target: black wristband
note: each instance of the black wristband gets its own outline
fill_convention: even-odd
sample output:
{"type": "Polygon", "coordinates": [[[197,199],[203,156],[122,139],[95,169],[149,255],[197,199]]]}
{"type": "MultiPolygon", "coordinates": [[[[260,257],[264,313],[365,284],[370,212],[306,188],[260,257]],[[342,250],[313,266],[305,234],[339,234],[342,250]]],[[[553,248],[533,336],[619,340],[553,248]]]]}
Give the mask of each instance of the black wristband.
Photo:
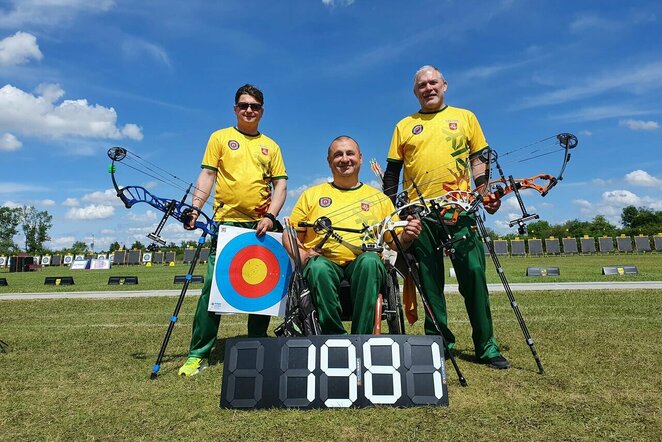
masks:
{"type": "Polygon", "coordinates": [[[263,217],[264,218],[270,219],[272,222],[273,226],[276,226],[276,221],[277,223],[276,217],[272,214],[267,212],[267,213],[264,214],[263,217]]]}
{"type": "Polygon", "coordinates": [[[474,180],[476,187],[480,187],[482,185],[486,185],[488,184],[488,180],[486,176],[484,175],[478,177],[474,180]]]}

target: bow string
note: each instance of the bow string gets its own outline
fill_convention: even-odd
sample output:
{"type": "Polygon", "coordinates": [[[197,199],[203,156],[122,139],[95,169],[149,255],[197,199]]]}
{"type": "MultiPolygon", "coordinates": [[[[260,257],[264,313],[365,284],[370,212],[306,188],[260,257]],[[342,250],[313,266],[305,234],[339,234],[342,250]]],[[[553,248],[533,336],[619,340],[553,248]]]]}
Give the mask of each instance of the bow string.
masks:
{"type": "MultiPolygon", "coordinates": [[[[160,234],[169,217],[173,218],[186,225],[193,211],[197,211],[199,215],[195,222],[195,228],[199,229],[213,237],[217,237],[217,223],[200,208],[193,207],[185,201],[194,186],[186,182],[156,165],[146,160],[122,147],[111,147],[107,153],[112,162],[108,169],[116,193],[127,209],[139,203],[146,203],[164,214],[155,231],[147,235],[149,239],[164,246],[166,242],[161,238],[160,234]],[[148,165],[143,165],[149,172],[127,163],[122,164],[178,189],[185,190],[184,196],[179,200],[159,197],[151,193],[144,186],[131,185],[122,187],[118,185],[115,173],[117,169],[116,164],[126,159],[128,154],[148,165]],[[188,186],[184,187],[164,178],[164,173],[188,186]]],[[[218,207],[222,207],[222,202],[218,207]]]]}

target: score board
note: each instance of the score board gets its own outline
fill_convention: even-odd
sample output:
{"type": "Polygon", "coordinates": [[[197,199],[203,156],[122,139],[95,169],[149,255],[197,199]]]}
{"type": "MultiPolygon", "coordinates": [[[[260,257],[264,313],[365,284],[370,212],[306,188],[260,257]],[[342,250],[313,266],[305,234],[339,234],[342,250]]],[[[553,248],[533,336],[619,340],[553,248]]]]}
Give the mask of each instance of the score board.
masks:
{"type": "Polygon", "coordinates": [[[226,343],[220,406],[224,408],[243,409],[288,408],[340,408],[380,405],[407,407],[422,405],[448,405],[448,397],[443,345],[440,336],[383,335],[349,335],[345,336],[312,336],[297,338],[229,338],[226,343]]]}

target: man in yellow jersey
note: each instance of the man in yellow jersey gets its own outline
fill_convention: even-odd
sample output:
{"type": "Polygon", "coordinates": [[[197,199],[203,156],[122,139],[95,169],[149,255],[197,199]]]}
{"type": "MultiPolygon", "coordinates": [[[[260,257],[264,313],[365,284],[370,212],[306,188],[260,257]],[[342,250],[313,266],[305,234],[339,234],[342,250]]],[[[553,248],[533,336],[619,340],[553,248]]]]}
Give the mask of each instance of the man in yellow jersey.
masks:
{"type": "MultiPolygon", "coordinates": [[[[359,173],[362,162],[362,155],[356,141],[348,136],[340,136],[333,140],[328,149],[327,160],[333,176],[333,181],[312,187],[303,192],[292,211],[290,221],[297,231],[298,246],[303,268],[303,273],[309,285],[317,308],[320,325],[324,334],[346,334],[341,319],[341,307],[338,293],[341,280],[346,279],[351,285],[351,298],[353,305],[353,316],[351,332],[355,334],[371,334],[373,329],[375,304],[381,287],[385,284],[387,273],[379,255],[374,252],[360,252],[361,234],[335,230],[342,238],[342,242],[331,238],[318,248],[325,235],[324,231],[317,232],[312,228],[298,227],[300,222],[312,224],[322,217],[326,217],[333,228],[357,229],[379,223],[395,210],[390,199],[379,190],[359,181],[359,173]]],[[[398,235],[403,247],[408,247],[421,231],[421,222],[410,216],[407,225],[398,235]]],[[[289,239],[284,236],[284,246],[290,255],[294,256],[289,239]]]]}
{"type": "MultiPolygon", "coordinates": [[[[431,66],[424,66],[417,71],[414,81],[414,93],[420,104],[420,111],[403,119],[396,125],[390,146],[384,180],[384,192],[394,199],[397,192],[400,172],[404,165],[403,188],[409,189],[410,201],[420,198],[415,185],[424,198],[434,198],[453,190],[470,191],[472,177],[477,187],[487,185],[486,160],[481,154],[488,145],[478,121],[472,112],[446,105],[444,96],[448,85],[438,68],[431,66]]],[[[451,257],[471,325],[476,359],[494,368],[504,369],[509,367],[509,363],[501,354],[494,335],[485,272],[485,257],[480,237],[476,232],[474,215],[463,212],[455,224],[442,226],[433,215],[423,218],[423,231],[411,248],[419,263],[419,275],[422,286],[445,339],[451,348],[455,345],[455,337],[448,327],[444,290],[444,271],[443,252],[440,247],[448,232],[453,239],[467,237],[454,243],[454,253],[451,257]]],[[[483,207],[490,213],[497,211],[501,202],[492,195],[488,195],[483,207]]],[[[425,334],[438,334],[432,320],[426,316],[425,334]]]]}
{"type": "MultiPolygon", "coordinates": [[[[215,220],[222,224],[254,229],[258,237],[277,227],[276,217],[283,206],[287,194],[286,185],[287,175],[279,146],[270,138],[259,132],[258,127],[264,112],[262,91],[248,84],[238,89],[235,95],[234,111],[237,121],[236,126],[218,130],[210,136],[202,161],[202,169],[197,180],[192,199],[192,206],[202,209],[215,184],[214,208],[222,202],[223,206],[216,212],[215,220]]],[[[188,359],[179,371],[180,375],[193,376],[206,366],[204,359],[208,358],[217,336],[220,316],[207,311],[215,262],[216,241],[214,241],[207,266],[207,273],[201,295],[196,308],[188,359]]],[[[270,316],[248,315],[248,335],[254,337],[266,337],[270,316]]],[[[187,228],[192,230],[199,213],[194,211],[187,228]]]]}

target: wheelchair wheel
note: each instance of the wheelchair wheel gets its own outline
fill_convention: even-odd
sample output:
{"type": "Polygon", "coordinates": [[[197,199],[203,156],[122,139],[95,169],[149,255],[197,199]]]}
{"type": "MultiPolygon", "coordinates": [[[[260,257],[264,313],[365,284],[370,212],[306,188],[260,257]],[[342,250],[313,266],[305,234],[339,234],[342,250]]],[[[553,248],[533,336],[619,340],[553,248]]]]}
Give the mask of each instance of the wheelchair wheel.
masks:
{"type": "Polygon", "coordinates": [[[389,334],[405,334],[404,322],[404,318],[397,277],[397,272],[389,272],[386,284],[386,292],[384,298],[385,304],[383,310],[383,316],[385,316],[387,323],[389,334]]]}
{"type": "Polygon", "coordinates": [[[274,334],[278,337],[287,337],[304,336],[302,320],[300,314],[298,298],[299,288],[294,277],[291,277],[288,285],[288,289],[286,305],[285,320],[274,330],[274,334]]]}

